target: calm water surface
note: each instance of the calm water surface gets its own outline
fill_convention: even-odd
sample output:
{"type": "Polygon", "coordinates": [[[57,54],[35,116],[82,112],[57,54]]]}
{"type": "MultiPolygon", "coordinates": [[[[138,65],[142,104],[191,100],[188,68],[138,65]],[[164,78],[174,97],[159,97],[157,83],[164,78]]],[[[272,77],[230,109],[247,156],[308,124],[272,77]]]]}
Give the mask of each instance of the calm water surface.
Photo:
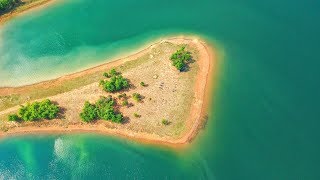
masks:
{"type": "Polygon", "coordinates": [[[167,35],[196,34],[216,44],[220,52],[219,69],[208,125],[187,150],[177,152],[171,149],[151,146],[120,139],[90,134],[86,134],[14,137],[0,140],[0,179],[78,179],[95,178],[103,176],[113,179],[251,179],[291,179],[320,179],[319,167],[320,159],[320,121],[320,73],[319,69],[320,63],[320,1],[276,0],[263,1],[253,0],[234,1],[200,0],[153,1],[141,0],[137,1],[123,0],[112,1],[96,0],[65,0],[47,8],[19,17],[0,27],[0,86],[19,85],[55,77],[61,74],[82,69],[129,53],[151,41],[167,35]]]}

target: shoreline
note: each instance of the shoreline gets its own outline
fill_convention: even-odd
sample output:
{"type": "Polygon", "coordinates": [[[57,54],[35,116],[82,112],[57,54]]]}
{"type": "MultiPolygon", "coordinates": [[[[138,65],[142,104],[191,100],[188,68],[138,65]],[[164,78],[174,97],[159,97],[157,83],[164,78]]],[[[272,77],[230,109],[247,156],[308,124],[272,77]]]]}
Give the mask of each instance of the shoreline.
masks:
{"type": "MultiPolygon", "coordinates": [[[[131,139],[150,144],[154,144],[179,147],[189,143],[199,132],[204,121],[203,117],[207,114],[210,101],[210,92],[213,75],[216,76],[212,69],[216,69],[217,59],[216,53],[212,47],[198,37],[186,37],[182,36],[182,37],[167,38],[157,42],[132,55],[114,61],[108,62],[92,68],[60,77],[56,79],[37,83],[36,84],[19,87],[4,88],[0,88],[0,95],[3,94],[15,92],[19,92],[19,90],[33,86],[45,87],[49,85],[62,83],[61,82],[91,73],[96,72],[100,70],[117,66],[129,61],[134,60],[138,57],[143,55],[154,46],[162,42],[171,42],[175,43],[192,42],[196,44],[199,51],[200,56],[196,62],[200,68],[199,72],[197,73],[196,82],[194,85],[195,99],[199,100],[191,105],[189,118],[186,121],[186,129],[181,134],[182,136],[177,139],[171,139],[167,137],[162,137],[155,134],[140,132],[135,132],[131,130],[126,130],[115,128],[114,129],[105,127],[98,123],[81,125],[68,125],[68,128],[59,126],[53,127],[22,127],[11,129],[7,132],[0,132],[0,138],[5,138],[5,137],[29,134],[61,134],[83,132],[88,132],[122,137],[127,139],[131,139]]],[[[0,115],[12,111],[18,107],[13,107],[0,112],[0,115]]]]}
{"type": "Polygon", "coordinates": [[[33,11],[33,10],[37,10],[43,8],[44,8],[52,4],[53,3],[60,1],[58,0],[38,0],[33,2],[32,2],[24,4],[24,5],[19,6],[15,9],[12,11],[6,13],[0,16],[0,25],[2,25],[4,24],[13,18],[17,17],[18,16],[22,15],[25,13],[29,13],[33,11]]]}

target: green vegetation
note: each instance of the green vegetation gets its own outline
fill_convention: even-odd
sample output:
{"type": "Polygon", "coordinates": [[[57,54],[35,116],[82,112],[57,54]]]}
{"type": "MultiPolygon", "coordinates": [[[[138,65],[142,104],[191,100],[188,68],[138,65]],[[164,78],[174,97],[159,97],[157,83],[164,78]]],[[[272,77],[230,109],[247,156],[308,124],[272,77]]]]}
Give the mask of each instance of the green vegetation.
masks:
{"type": "Polygon", "coordinates": [[[0,0],[0,14],[1,14],[7,11],[12,9],[17,5],[22,2],[20,1],[22,0],[0,0]]]}
{"type": "Polygon", "coordinates": [[[190,52],[185,50],[185,46],[182,47],[173,54],[172,55],[170,59],[172,60],[172,63],[178,70],[183,71],[186,69],[187,65],[191,61],[192,57],[190,52]]]}
{"type": "Polygon", "coordinates": [[[169,120],[165,119],[163,119],[162,122],[163,125],[169,125],[171,122],[169,120]]]}
{"type": "Polygon", "coordinates": [[[109,73],[111,77],[112,76],[115,76],[121,74],[118,72],[113,68],[114,69],[111,69],[109,73]]]}
{"type": "Polygon", "coordinates": [[[128,106],[129,104],[127,99],[125,99],[124,101],[123,99],[122,106],[128,106]]]}
{"type": "Polygon", "coordinates": [[[133,93],[133,95],[132,96],[135,101],[139,102],[143,99],[142,98],[141,94],[137,93],[133,93]]]}
{"type": "MultiPolygon", "coordinates": [[[[23,91],[18,91],[18,89],[13,89],[10,93],[11,95],[4,96],[0,96],[0,111],[7,109],[14,106],[39,99],[41,99],[59,94],[71,91],[78,88],[100,81],[101,77],[105,70],[99,70],[95,72],[84,76],[76,77],[56,83],[54,80],[49,82],[53,85],[48,88],[42,88],[42,83],[33,85],[26,87],[22,87],[23,91]]],[[[125,62],[122,67],[121,65],[119,68],[123,72],[133,69],[142,65],[150,60],[148,56],[142,56],[137,58],[137,60],[125,62]]],[[[164,45],[158,46],[154,49],[162,53],[166,49],[170,49],[172,50],[177,49],[178,46],[171,44],[164,45]]]]}
{"type": "Polygon", "coordinates": [[[104,77],[109,78],[110,78],[110,75],[106,72],[104,72],[103,75],[104,77]]]}
{"type": "Polygon", "coordinates": [[[139,118],[142,116],[136,113],[134,113],[134,117],[139,118]]]}
{"type": "Polygon", "coordinates": [[[110,77],[110,80],[102,80],[100,81],[100,85],[102,86],[105,91],[110,92],[116,92],[125,89],[129,87],[129,83],[128,80],[121,75],[114,69],[113,69],[108,73],[104,74],[107,78],[107,76],[110,77]]]}
{"type": "Polygon", "coordinates": [[[16,114],[11,114],[8,116],[8,120],[11,121],[19,121],[20,119],[18,115],[16,114]]]}
{"type": "Polygon", "coordinates": [[[119,99],[123,99],[121,98],[126,99],[127,99],[127,97],[126,93],[121,93],[123,94],[119,94],[118,97],[119,99]]]}
{"type": "Polygon", "coordinates": [[[91,104],[87,101],[86,103],[85,101],[84,107],[81,113],[80,114],[81,119],[86,122],[91,122],[98,119],[109,120],[110,120],[113,122],[120,123],[123,121],[123,117],[121,113],[119,113],[115,112],[114,105],[115,107],[115,102],[112,97],[113,96],[109,96],[107,97],[100,97],[100,98],[95,104],[91,104]]]}
{"type": "Polygon", "coordinates": [[[21,119],[25,121],[33,121],[43,119],[52,119],[57,118],[60,108],[58,107],[59,106],[54,104],[48,99],[45,100],[40,102],[34,102],[25,106],[21,106],[21,107],[19,110],[18,115],[16,114],[12,114],[8,116],[8,120],[11,121],[17,121],[21,119]]]}
{"type": "Polygon", "coordinates": [[[141,87],[142,86],[146,86],[147,85],[143,82],[140,82],[141,87]]]}

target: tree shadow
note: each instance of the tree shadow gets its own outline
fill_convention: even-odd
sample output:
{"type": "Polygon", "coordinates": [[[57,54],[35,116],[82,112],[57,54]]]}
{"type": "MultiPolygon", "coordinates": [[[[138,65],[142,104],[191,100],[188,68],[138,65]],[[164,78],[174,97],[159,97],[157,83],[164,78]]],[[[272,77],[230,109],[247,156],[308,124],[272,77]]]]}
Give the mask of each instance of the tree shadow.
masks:
{"type": "Polygon", "coordinates": [[[122,121],[121,124],[126,124],[130,123],[130,118],[126,116],[124,116],[122,121]]]}
{"type": "Polygon", "coordinates": [[[59,110],[59,112],[57,116],[57,119],[65,119],[66,117],[65,118],[65,113],[67,109],[63,107],[60,107],[59,110]]]}
{"type": "Polygon", "coordinates": [[[191,58],[187,61],[185,67],[180,71],[182,72],[186,72],[190,71],[190,64],[193,64],[195,61],[192,55],[191,56],[191,52],[188,52],[189,55],[190,53],[191,58]]]}

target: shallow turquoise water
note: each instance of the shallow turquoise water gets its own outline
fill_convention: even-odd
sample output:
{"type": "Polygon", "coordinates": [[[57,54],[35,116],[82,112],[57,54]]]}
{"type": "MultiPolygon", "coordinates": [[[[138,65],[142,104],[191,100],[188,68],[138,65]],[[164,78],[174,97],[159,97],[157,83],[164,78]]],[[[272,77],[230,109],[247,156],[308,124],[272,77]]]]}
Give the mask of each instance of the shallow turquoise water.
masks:
{"type": "Polygon", "coordinates": [[[320,179],[319,167],[320,157],[319,107],[320,97],[319,67],[320,35],[320,3],[314,0],[300,1],[296,0],[270,1],[245,0],[241,2],[228,0],[222,1],[210,0],[190,1],[127,1],[80,0],[76,1],[67,0],[51,7],[15,19],[0,29],[0,82],[2,86],[21,84],[45,78],[50,78],[65,72],[74,71],[114,58],[125,52],[129,52],[161,36],[183,34],[198,34],[211,42],[218,44],[220,52],[224,52],[224,59],[219,61],[219,73],[215,91],[213,95],[209,121],[206,127],[188,149],[180,153],[170,149],[144,145],[121,139],[88,134],[79,135],[34,136],[10,138],[0,141],[0,178],[59,179],[67,178],[80,179],[103,176],[115,179],[320,179]]]}

